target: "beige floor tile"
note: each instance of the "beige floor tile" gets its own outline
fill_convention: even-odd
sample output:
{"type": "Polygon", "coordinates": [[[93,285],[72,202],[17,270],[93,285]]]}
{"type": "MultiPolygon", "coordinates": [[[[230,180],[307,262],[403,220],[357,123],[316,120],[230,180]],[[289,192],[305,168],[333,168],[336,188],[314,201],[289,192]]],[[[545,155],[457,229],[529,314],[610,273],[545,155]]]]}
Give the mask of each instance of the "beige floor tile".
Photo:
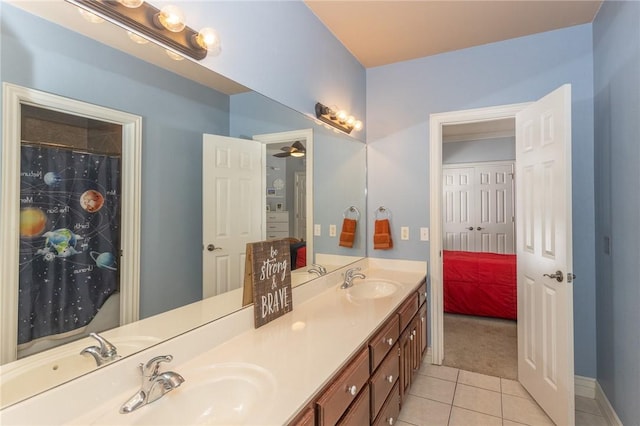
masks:
{"type": "Polygon", "coordinates": [[[501,400],[501,393],[470,386],[464,384],[458,383],[455,394],[453,405],[459,407],[499,417],[502,417],[501,400]]]}
{"type": "Polygon", "coordinates": [[[604,416],[596,415],[580,411],[576,411],[576,415],[575,424],[581,426],[609,426],[609,424],[604,416]]]}
{"type": "Polygon", "coordinates": [[[546,425],[553,426],[553,423],[539,406],[533,401],[529,399],[505,394],[502,394],[502,415],[504,419],[531,425],[539,426],[546,425]]]}
{"type": "Polygon", "coordinates": [[[468,426],[472,425],[477,426],[502,426],[502,420],[500,417],[496,417],[474,411],[469,410],[458,407],[452,407],[451,418],[448,426],[468,426]]]}
{"type": "Polygon", "coordinates": [[[576,411],[579,411],[595,415],[602,416],[603,414],[597,401],[594,399],[579,396],[575,396],[575,407],[576,411]]]}
{"type": "Polygon", "coordinates": [[[509,420],[503,419],[503,426],[529,426],[522,423],[514,422],[509,420]]]}
{"type": "Polygon", "coordinates": [[[490,376],[478,373],[462,370],[460,370],[458,377],[458,383],[462,383],[468,385],[493,391],[497,392],[501,392],[500,382],[500,378],[494,376],[490,376]]]}
{"type": "Polygon", "coordinates": [[[423,363],[418,373],[421,374],[432,377],[435,377],[444,380],[456,382],[458,378],[459,369],[446,366],[438,365],[423,363]]]}
{"type": "Polygon", "coordinates": [[[429,399],[448,404],[452,403],[456,385],[456,383],[432,377],[420,375],[415,375],[416,378],[410,389],[409,393],[413,395],[429,399]]]}
{"type": "Polygon", "coordinates": [[[449,420],[451,405],[411,395],[408,395],[406,398],[399,416],[399,420],[413,425],[426,426],[447,426],[449,420]]]}
{"type": "Polygon", "coordinates": [[[524,387],[517,381],[501,378],[501,389],[502,393],[525,398],[532,399],[531,397],[524,387]]]}

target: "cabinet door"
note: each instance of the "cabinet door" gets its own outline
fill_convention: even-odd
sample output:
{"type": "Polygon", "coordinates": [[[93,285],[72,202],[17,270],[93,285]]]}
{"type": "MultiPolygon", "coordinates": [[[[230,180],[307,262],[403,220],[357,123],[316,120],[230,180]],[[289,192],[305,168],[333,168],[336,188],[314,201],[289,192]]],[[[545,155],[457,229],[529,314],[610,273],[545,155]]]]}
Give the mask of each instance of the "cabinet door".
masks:
{"type": "Polygon", "coordinates": [[[399,340],[400,350],[400,375],[399,377],[400,381],[399,385],[400,387],[400,402],[403,403],[405,395],[407,394],[411,385],[412,368],[411,353],[411,342],[410,338],[411,332],[411,327],[407,327],[401,335],[399,340]]]}
{"type": "Polygon", "coordinates": [[[418,339],[419,341],[421,361],[424,357],[427,349],[427,327],[428,323],[427,318],[427,307],[426,303],[423,303],[418,313],[418,321],[419,319],[418,328],[418,339]]]}

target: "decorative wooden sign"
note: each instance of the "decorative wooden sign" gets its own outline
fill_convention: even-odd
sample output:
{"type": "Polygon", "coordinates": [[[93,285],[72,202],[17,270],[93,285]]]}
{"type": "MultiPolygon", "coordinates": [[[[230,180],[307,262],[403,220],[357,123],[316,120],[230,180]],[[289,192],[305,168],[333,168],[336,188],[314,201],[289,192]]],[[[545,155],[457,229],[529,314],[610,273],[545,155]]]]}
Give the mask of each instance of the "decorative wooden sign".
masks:
{"type": "Polygon", "coordinates": [[[245,276],[243,298],[243,305],[247,305],[252,300],[254,304],[254,324],[257,328],[291,311],[292,306],[290,244],[288,239],[273,240],[247,244],[245,267],[245,276]]]}

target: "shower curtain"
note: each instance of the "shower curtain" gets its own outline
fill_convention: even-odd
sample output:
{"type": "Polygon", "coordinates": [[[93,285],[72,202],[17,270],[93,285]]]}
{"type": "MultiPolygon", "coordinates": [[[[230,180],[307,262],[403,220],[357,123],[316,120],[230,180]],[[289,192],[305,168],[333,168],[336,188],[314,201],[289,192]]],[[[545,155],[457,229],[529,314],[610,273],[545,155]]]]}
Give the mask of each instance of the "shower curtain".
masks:
{"type": "Polygon", "coordinates": [[[119,289],[120,215],[120,157],[83,152],[65,148],[23,144],[21,149],[20,196],[20,252],[18,324],[18,346],[43,337],[68,333],[85,326],[93,319],[105,301],[119,289]]]}

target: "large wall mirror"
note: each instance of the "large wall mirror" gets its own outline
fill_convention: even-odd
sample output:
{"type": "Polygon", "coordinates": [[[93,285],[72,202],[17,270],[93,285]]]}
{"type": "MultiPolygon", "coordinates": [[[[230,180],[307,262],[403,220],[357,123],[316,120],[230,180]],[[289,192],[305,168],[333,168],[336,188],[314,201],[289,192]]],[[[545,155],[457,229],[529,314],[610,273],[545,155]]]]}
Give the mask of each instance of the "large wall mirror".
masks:
{"type": "MultiPolygon", "coordinates": [[[[123,356],[142,349],[219,317],[241,309],[240,299],[223,292],[203,301],[203,171],[203,134],[210,134],[245,139],[289,132],[310,132],[313,142],[302,163],[288,166],[283,162],[267,162],[265,172],[267,184],[263,201],[273,211],[288,211],[295,208],[291,180],[312,178],[313,184],[306,193],[313,225],[320,225],[320,235],[313,236],[313,226],[290,223],[285,233],[313,244],[313,255],[298,272],[301,284],[317,276],[307,272],[310,263],[318,262],[337,267],[366,256],[366,147],[363,142],[325,127],[312,119],[214,73],[188,60],[173,62],[157,46],[135,46],[133,55],[115,47],[129,42],[123,30],[107,22],[94,26],[84,21],[74,6],[61,2],[3,2],[1,18],[1,72],[2,82],[142,117],[142,142],[140,199],[139,320],[101,333],[120,342],[123,356]],[[339,247],[339,235],[344,213],[351,207],[359,209],[361,219],[353,248],[339,247]],[[149,318],[168,311],[184,309],[184,320],[150,334],[143,326],[149,318]],[[200,301],[206,304],[206,315],[192,315],[191,306],[200,301]],[[329,236],[330,225],[337,226],[337,235],[329,236]]],[[[73,365],[88,359],[77,352],[77,347],[96,344],[83,329],[75,334],[76,341],[35,353],[26,353],[0,366],[2,395],[0,405],[6,406],[97,368],[89,362],[86,369],[65,375],[60,353],[71,354],[63,360],[73,365]],[[24,387],[35,377],[43,384],[35,388],[24,387]],[[48,380],[41,380],[44,372],[48,380]]],[[[286,151],[294,142],[287,140],[267,151],[269,155],[286,151]]],[[[2,180],[14,173],[20,173],[19,168],[2,167],[2,180]]],[[[0,286],[18,286],[17,282],[2,281],[0,286]]],[[[110,268],[117,269],[117,263],[110,263],[110,268]]]]}

